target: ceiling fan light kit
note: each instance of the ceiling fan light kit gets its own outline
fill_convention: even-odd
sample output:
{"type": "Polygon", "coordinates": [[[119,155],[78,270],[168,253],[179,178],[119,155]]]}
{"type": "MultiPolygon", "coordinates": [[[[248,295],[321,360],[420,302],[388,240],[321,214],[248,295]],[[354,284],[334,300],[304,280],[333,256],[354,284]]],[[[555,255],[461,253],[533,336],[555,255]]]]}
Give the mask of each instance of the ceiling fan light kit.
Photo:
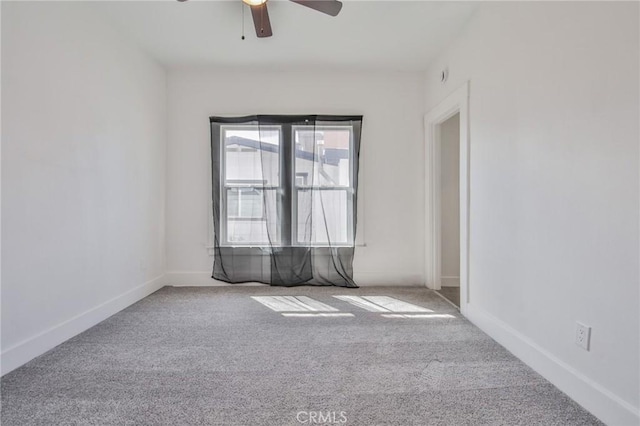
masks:
{"type": "MultiPolygon", "coordinates": [[[[241,0],[251,8],[252,16],[257,37],[262,38],[273,36],[267,8],[267,0],[241,0]]],[[[293,2],[334,17],[338,15],[342,8],[342,2],[338,0],[289,0],[293,2]]],[[[187,0],[177,0],[184,3],[187,0]]],[[[244,34],[242,37],[244,41],[244,34]]]]}
{"type": "Polygon", "coordinates": [[[242,0],[244,3],[250,6],[258,6],[267,2],[267,0],[242,0]]]}

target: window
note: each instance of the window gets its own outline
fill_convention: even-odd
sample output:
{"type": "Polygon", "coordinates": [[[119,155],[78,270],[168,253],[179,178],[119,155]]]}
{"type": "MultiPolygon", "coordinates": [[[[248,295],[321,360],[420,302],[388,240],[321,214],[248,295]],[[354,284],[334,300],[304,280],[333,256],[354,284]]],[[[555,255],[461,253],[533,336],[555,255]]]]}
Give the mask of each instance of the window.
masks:
{"type": "Polygon", "coordinates": [[[353,224],[350,219],[353,206],[353,192],[351,175],[353,171],[350,152],[352,145],[353,133],[350,125],[328,127],[310,126],[296,126],[292,128],[295,145],[295,158],[294,167],[297,178],[293,190],[295,217],[295,244],[323,245],[331,242],[332,245],[349,245],[353,243],[350,238],[353,234],[353,224]],[[307,226],[310,219],[312,226],[307,226]],[[300,180],[298,176],[305,176],[300,180]]]}
{"type": "Polygon", "coordinates": [[[279,229],[274,220],[268,221],[267,217],[277,217],[277,212],[271,215],[267,214],[266,209],[278,209],[277,199],[280,188],[280,129],[276,127],[240,126],[222,126],[221,131],[222,151],[222,180],[221,202],[224,220],[221,225],[225,245],[256,245],[279,242],[279,229]]]}
{"type": "Polygon", "coordinates": [[[354,157],[354,127],[349,121],[319,125],[293,124],[286,123],[271,125],[224,124],[220,126],[220,224],[221,245],[232,246],[310,246],[352,246],[354,242],[354,204],[355,200],[354,157]]]}

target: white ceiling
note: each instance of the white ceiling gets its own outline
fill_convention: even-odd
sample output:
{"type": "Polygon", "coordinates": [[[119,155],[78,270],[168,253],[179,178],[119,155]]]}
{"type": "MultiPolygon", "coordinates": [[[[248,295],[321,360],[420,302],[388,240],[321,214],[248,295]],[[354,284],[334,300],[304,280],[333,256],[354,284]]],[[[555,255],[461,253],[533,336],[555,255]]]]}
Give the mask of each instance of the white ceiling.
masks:
{"type": "Polygon", "coordinates": [[[268,4],[274,37],[257,39],[249,10],[238,0],[228,1],[193,1],[182,3],[175,1],[134,1],[98,2],[91,4],[102,14],[111,19],[118,28],[161,62],[169,67],[200,66],[283,68],[369,68],[393,70],[422,70],[437,53],[463,28],[477,7],[477,3],[470,2],[398,1],[346,1],[340,14],[333,18],[289,1],[270,0],[268,4]],[[245,7],[245,41],[241,40],[242,13],[245,7]]]}

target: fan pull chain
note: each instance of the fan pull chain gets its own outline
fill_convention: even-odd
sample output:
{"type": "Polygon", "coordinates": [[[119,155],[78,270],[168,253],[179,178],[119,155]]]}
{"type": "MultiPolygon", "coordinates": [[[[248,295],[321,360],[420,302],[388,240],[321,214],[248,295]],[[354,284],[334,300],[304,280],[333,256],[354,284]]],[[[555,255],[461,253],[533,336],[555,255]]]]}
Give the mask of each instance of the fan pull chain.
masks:
{"type": "Polygon", "coordinates": [[[241,4],[242,12],[242,23],[241,28],[242,26],[242,31],[241,40],[245,40],[245,19],[244,15],[245,11],[245,6],[242,2],[241,4]]]}

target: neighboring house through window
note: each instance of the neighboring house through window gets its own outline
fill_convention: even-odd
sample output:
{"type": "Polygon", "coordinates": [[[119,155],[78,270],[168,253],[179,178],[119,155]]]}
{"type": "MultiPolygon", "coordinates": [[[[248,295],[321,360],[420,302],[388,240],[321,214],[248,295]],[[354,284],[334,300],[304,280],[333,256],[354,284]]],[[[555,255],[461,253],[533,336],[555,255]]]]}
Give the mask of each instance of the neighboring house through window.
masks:
{"type": "Polygon", "coordinates": [[[353,245],[354,174],[354,130],[351,124],[341,124],[321,126],[292,125],[286,124],[269,126],[225,124],[220,127],[221,215],[221,244],[231,246],[294,245],[353,245]]]}

